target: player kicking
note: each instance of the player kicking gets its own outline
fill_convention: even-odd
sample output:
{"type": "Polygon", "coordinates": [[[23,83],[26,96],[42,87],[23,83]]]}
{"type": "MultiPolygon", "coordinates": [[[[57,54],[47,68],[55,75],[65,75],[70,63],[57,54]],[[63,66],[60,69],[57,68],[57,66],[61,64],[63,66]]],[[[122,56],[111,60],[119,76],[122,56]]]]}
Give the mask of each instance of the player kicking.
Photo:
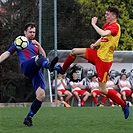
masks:
{"type": "Polygon", "coordinates": [[[24,120],[24,124],[30,127],[33,126],[32,122],[32,118],[37,112],[40,108],[43,101],[45,97],[46,85],[45,83],[43,74],[41,69],[39,68],[46,68],[52,71],[54,70],[54,66],[58,61],[58,57],[55,57],[50,63],[47,61],[45,52],[39,43],[35,40],[34,39],[36,31],[36,28],[34,23],[29,23],[25,25],[24,31],[25,37],[29,40],[29,44],[27,48],[23,50],[19,50],[15,47],[14,42],[11,46],[7,51],[0,55],[0,64],[12,54],[16,51],[20,62],[20,64],[22,71],[26,77],[28,77],[32,82],[36,96],[36,98],[33,102],[32,104],[29,112],[24,120]]]}
{"type": "Polygon", "coordinates": [[[95,65],[98,77],[99,84],[99,88],[101,92],[102,93],[115,102],[119,105],[121,105],[122,109],[124,113],[125,119],[127,119],[129,115],[129,103],[124,102],[124,101],[117,96],[112,90],[107,90],[106,87],[107,76],[110,68],[112,64],[113,58],[113,54],[116,49],[117,48],[120,36],[120,26],[117,22],[117,19],[119,15],[119,12],[117,8],[113,7],[108,7],[105,14],[106,22],[103,27],[103,29],[100,28],[96,25],[98,17],[93,17],[91,21],[92,26],[101,37],[101,38],[96,41],[95,43],[90,45],[90,48],[76,48],[72,49],[72,50],[64,62],[63,66],[62,67],[59,65],[55,67],[55,70],[59,71],[60,73],[64,73],[68,68],[75,60],[77,56],[80,57],[82,57],[88,60],[88,62],[89,62],[95,65]],[[99,46],[100,44],[100,48],[97,50],[95,50],[95,47],[99,46]]]}

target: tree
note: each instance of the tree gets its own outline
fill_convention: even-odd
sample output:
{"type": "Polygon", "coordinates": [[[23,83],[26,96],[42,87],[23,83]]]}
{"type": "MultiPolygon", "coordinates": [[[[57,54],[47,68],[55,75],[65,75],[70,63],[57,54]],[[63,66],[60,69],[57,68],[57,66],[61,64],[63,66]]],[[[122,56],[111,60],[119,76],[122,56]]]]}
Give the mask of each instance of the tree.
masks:
{"type": "MultiPolygon", "coordinates": [[[[23,35],[23,30],[25,23],[29,22],[30,21],[34,21],[38,26],[38,0],[25,0],[27,1],[21,0],[8,0],[5,2],[0,1],[2,2],[0,4],[1,8],[5,9],[6,12],[0,16],[1,30],[1,39],[0,40],[2,40],[0,43],[0,54],[9,48],[9,47],[15,38],[19,35],[23,35]]],[[[15,54],[9,58],[8,61],[4,61],[0,66],[0,101],[5,102],[7,102],[8,100],[9,99],[5,99],[5,101],[4,101],[3,97],[5,93],[4,92],[6,91],[4,91],[9,84],[8,85],[9,80],[12,84],[13,82],[12,86],[15,85],[13,88],[17,86],[18,87],[17,89],[18,93],[19,93],[23,94],[23,98],[26,97],[26,93],[28,96],[29,91],[28,93],[21,92],[21,90],[24,90],[25,86],[28,86],[29,82],[27,82],[27,85],[24,84],[24,78],[21,72],[21,71],[16,54],[15,54]]],[[[22,100],[21,98],[16,101],[20,101],[22,100]]],[[[32,88],[31,91],[33,91],[32,88]]]]}
{"type": "Polygon", "coordinates": [[[86,41],[87,35],[88,37],[88,32],[87,30],[82,23],[83,16],[81,15],[79,11],[80,11],[81,5],[74,0],[68,0],[66,1],[58,0],[58,49],[71,49],[75,47],[84,47],[84,45],[88,46],[88,41],[86,41]]]}
{"type": "MultiPolygon", "coordinates": [[[[118,48],[117,50],[133,50],[133,44],[132,46],[133,38],[133,30],[131,28],[133,24],[133,14],[132,16],[133,10],[133,1],[131,0],[107,0],[109,1],[103,0],[76,0],[82,5],[81,8],[80,13],[84,16],[86,16],[83,19],[83,23],[89,22],[90,21],[92,16],[97,16],[99,18],[98,23],[99,26],[102,27],[104,21],[104,16],[103,16],[107,7],[110,6],[114,6],[118,8],[120,12],[120,18],[118,20],[121,26],[121,36],[118,48]]],[[[89,33],[94,35],[94,32],[90,31],[91,32],[89,33]]],[[[95,34],[97,37],[96,33],[95,34]]]]}

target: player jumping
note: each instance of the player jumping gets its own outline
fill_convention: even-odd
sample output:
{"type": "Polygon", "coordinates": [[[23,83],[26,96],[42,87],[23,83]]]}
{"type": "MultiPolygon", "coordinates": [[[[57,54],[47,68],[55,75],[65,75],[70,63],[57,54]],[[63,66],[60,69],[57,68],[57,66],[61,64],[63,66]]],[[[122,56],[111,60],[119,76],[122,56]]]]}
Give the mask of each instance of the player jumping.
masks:
{"type": "Polygon", "coordinates": [[[96,25],[98,17],[93,17],[91,21],[92,26],[101,37],[101,38],[96,41],[95,43],[90,45],[90,48],[74,48],[67,57],[62,67],[59,65],[55,67],[55,70],[59,71],[60,73],[64,73],[68,68],[75,60],[77,56],[80,57],[82,57],[88,60],[88,61],[96,66],[97,75],[98,75],[99,84],[99,88],[101,92],[102,93],[119,105],[121,105],[122,109],[124,113],[125,119],[127,119],[129,115],[129,103],[127,103],[121,99],[111,90],[107,90],[106,87],[107,76],[109,71],[112,64],[113,58],[113,54],[116,49],[118,45],[119,40],[121,31],[120,30],[120,26],[117,22],[117,19],[119,15],[119,12],[117,8],[113,7],[108,7],[105,14],[106,22],[103,27],[103,29],[100,28],[96,25]],[[95,50],[95,47],[99,46],[100,44],[100,48],[97,50],[95,50]]]}

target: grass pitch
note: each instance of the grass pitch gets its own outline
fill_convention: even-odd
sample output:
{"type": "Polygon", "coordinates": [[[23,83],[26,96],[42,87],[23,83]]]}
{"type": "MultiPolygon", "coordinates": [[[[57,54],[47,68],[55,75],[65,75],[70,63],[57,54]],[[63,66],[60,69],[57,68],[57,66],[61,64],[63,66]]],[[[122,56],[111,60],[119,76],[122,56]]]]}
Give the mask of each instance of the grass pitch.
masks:
{"type": "Polygon", "coordinates": [[[128,119],[124,119],[123,112],[121,111],[121,107],[73,107],[69,108],[61,107],[42,107],[36,115],[34,116],[33,121],[33,127],[28,127],[24,125],[23,126],[23,121],[29,110],[29,108],[27,107],[6,107],[4,108],[0,108],[0,133],[133,133],[133,107],[130,107],[130,115],[128,119]]]}

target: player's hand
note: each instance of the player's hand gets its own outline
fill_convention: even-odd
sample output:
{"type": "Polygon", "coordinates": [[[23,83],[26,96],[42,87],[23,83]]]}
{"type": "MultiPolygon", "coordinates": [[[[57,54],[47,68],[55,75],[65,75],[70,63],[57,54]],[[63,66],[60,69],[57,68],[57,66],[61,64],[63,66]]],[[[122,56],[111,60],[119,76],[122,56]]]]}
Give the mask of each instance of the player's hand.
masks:
{"type": "Polygon", "coordinates": [[[91,24],[94,25],[97,23],[98,17],[93,17],[91,21],[91,24]]]}
{"type": "Polygon", "coordinates": [[[62,79],[61,77],[61,82],[64,83],[63,77],[62,79]]]}
{"type": "Polygon", "coordinates": [[[41,46],[39,42],[35,40],[32,40],[32,44],[34,45],[41,46]]]}
{"type": "Polygon", "coordinates": [[[94,44],[91,44],[90,47],[91,49],[95,49],[95,48],[94,44]]]}

